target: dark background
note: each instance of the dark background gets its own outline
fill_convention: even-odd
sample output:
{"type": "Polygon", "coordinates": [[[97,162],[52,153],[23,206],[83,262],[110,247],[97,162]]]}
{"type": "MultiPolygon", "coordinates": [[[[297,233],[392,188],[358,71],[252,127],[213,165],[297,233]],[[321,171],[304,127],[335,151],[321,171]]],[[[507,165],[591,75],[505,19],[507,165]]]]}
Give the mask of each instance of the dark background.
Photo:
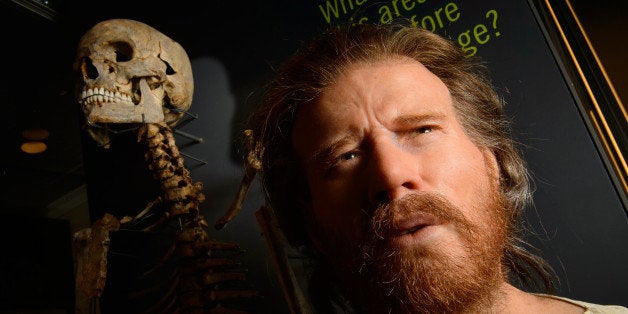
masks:
{"type": "MultiPolygon", "coordinates": [[[[241,176],[242,148],[235,143],[260,88],[272,75],[273,69],[304,40],[325,26],[317,2],[275,1],[251,1],[210,3],[186,1],[171,3],[109,1],[105,4],[73,1],[47,3],[56,13],[52,22],[11,1],[2,0],[1,5],[3,78],[2,91],[4,105],[1,166],[0,197],[3,223],[0,241],[5,249],[0,260],[0,310],[38,309],[44,311],[69,309],[72,303],[72,269],[69,245],[71,233],[90,225],[89,211],[98,212],[105,209],[98,200],[107,200],[108,206],[128,206],[130,197],[115,193],[120,190],[143,192],[143,187],[124,182],[121,170],[105,163],[81,130],[78,106],[73,96],[74,77],[72,66],[76,46],[82,34],[97,22],[111,18],[131,18],[147,23],[181,44],[188,53],[194,70],[195,92],[191,112],[200,116],[181,129],[204,138],[203,144],[192,144],[187,138],[177,137],[177,142],[185,153],[208,162],[206,166],[188,157],[186,164],[195,180],[203,181],[207,200],[201,208],[210,225],[225,211],[235,192],[241,176]],[[45,128],[50,131],[47,151],[37,155],[27,155],[18,150],[23,139],[21,132],[28,128],[45,128]],[[110,177],[94,177],[98,165],[112,171],[110,177]]],[[[528,162],[537,188],[534,207],[527,211],[527,220],[533,233],[529,238],[556,270],[559,278],[558,294],[590,302],[628,305],[628,273],[624,270],[628,262],[628,225],[619,192],[616,188],[582,116],[527,2],[523,1],[490,1],[475,5],[468,1],[458,1],[463,18],[439,32],[452,37],[482,21],[487,10],[497,9],[500,35],[479,48],[479,54],[491,69],[497,89],[507,102],[507,113],[513,119],[515,135],[528,162]]],[[[222,231],[208,230],[213,238],[238,242],[246,251],[238,257],[249,270],[249,282],[266,295],[258,307],[260,312],[286,311],[278,282],[253,213],[263,202],[258,186],[254,186],[242,213],[222,231]]],[[[622,16],[628,7],[615,1],[578,1],[571,1],[619,95],[626,101],[626,52],[627,25],[622,16]]],[[[448,2],[428,1],[421,9],[428,13],[448,2]]]]}

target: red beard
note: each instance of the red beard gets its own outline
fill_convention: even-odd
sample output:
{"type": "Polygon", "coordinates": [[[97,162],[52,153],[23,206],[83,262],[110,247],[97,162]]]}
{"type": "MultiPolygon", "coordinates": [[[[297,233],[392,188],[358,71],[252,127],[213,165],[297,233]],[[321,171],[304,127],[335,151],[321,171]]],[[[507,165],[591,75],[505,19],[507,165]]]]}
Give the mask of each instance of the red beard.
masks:
{"type": "MultiPolygon", "coordinates": [[[[487,308],[492,302],[498,286],[505,279],[501,269],[501,259],[509,228],[505,211],[499,200],[493,199],[485,204],[479,204],[474,210],[479,211],[480,221],[472,222],[463,216],[460,210],[443,197],[432,193],[410,194],[401,199],[379,207],[374,212],[369,226],[365,227],[365,241],[360,246],[362,254],[347,248],[356,247],[355,243],[338,243],[338,237],[334,236],[336,243],[331,245],[339,258],[331,262],[342,269],[349,265],[355,271],[344,279],[347,289],[361,303],[366,305],[368,311],[380,313],[440,313],[465,312],[471,310],[480,311],[487,308]],[[437,245],[404,248],[396,249],[387,244],[387,235],[394,233],[394,222],[417,212],[432,215],[443,225],[452,224],[458,236],[458,252],[452,252],[451,248],[437,245]],[[347,251],[352,251],[353,258],[347,259],[347,251]]],[[[327,242],[334,239],[332,234],[327,234],[327,242]]]]}

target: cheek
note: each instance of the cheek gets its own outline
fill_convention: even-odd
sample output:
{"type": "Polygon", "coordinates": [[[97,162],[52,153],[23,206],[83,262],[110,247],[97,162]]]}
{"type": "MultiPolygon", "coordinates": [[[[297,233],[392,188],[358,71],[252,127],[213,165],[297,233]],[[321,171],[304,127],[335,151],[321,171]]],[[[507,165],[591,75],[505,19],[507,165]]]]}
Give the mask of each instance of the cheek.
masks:
{"type": "Polygon", "coordinates": [[[353,207],[350,200],[355,199],[351,194],[351,190],[347,189],[345,185],[316,182],[310,181],[310,190],[312,197],[312,203],[315,215],[322,220],[335,220],[342,219],[347,215],[343,214],[353,207]]]}
{"type": "Polygon", "coordinates": [[[331,183],[312,180],[308,180],[312,197],[312,210],[314,215],[314,219],[319,223],[322,228],[327,229],[334,228],[334,232],[345,237],[349,237],[354,239],[359,235],[359,231],[363,223],[364,213],[360,208],[362,208],[357,200],[361,199],[358,194],[357,189],[349,182],[344,181],[331,183]]]}
{"type": "Polygon", "coordinates": [[[474,146],[470,147],[463,145],[449,148],[449,153],[442,153],[448,158],[441,158],[435,170],[438,179],[432,179],[438,182],[436,189],[450,199],[452,203],[466,212],[465,215],[473,215],[472,208],[480,202],[483,202],[485,197],[489,197],[493,190],[492,185],[493,180],[485,160],[484,153],[474,146]]]}

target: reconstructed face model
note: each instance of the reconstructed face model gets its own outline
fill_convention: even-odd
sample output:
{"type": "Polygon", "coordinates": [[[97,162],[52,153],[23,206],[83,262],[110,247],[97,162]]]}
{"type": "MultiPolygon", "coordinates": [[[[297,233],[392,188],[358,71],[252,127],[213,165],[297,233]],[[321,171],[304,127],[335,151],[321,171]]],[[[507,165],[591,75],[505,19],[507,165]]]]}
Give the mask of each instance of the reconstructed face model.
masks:
{"type": "MultiPolygon", "coordinates": [[[[416,61],[407,58],[397,57],[389,60],[351,65],[340,74],[335,84],[327,88],[315,104],[303,108],[298,114],[293,134],[293,141],[297,155],[303,166],[311,196],[310,234],[317,247],[340,272],[347,274],[345,280],[352,284],[362,280],[372,280],[394,298],[407,298],[404,293],[414,294],[417,288],[421,304],[443,311],[474,302],[501,281],[500,258],[506,229],[497,191],[499,183],[497,162],[489,150],[476,145],[463,130],[456,115],[448,89],[441,80],[416,61]],[[434,296],[439,300],[428,301],[424,295],[437,294],[455,295],[456,286],[470,282],[454,300],[443,300],[448,296],[434,296]]],[[[415,306],[405,301],[408,307],[415,306]]]]}

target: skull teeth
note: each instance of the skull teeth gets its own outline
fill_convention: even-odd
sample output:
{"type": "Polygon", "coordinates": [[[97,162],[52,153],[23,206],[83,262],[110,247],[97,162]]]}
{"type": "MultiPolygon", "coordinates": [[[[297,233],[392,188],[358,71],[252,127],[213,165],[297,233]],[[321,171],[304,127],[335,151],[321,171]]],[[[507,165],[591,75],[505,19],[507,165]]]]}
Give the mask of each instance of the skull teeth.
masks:
{"type": "Polygon", "coordinates": [[[125,103],[129,105],[134,105],[132,98],[128,95],[124,93],[120,93],[119,91],[113,92],[100,87],[101,88],[90,88],[82,90],[81,96],[79,101],[83,104],[95,104],[110,103],[114,102],[119,103],[125,103]]]}

